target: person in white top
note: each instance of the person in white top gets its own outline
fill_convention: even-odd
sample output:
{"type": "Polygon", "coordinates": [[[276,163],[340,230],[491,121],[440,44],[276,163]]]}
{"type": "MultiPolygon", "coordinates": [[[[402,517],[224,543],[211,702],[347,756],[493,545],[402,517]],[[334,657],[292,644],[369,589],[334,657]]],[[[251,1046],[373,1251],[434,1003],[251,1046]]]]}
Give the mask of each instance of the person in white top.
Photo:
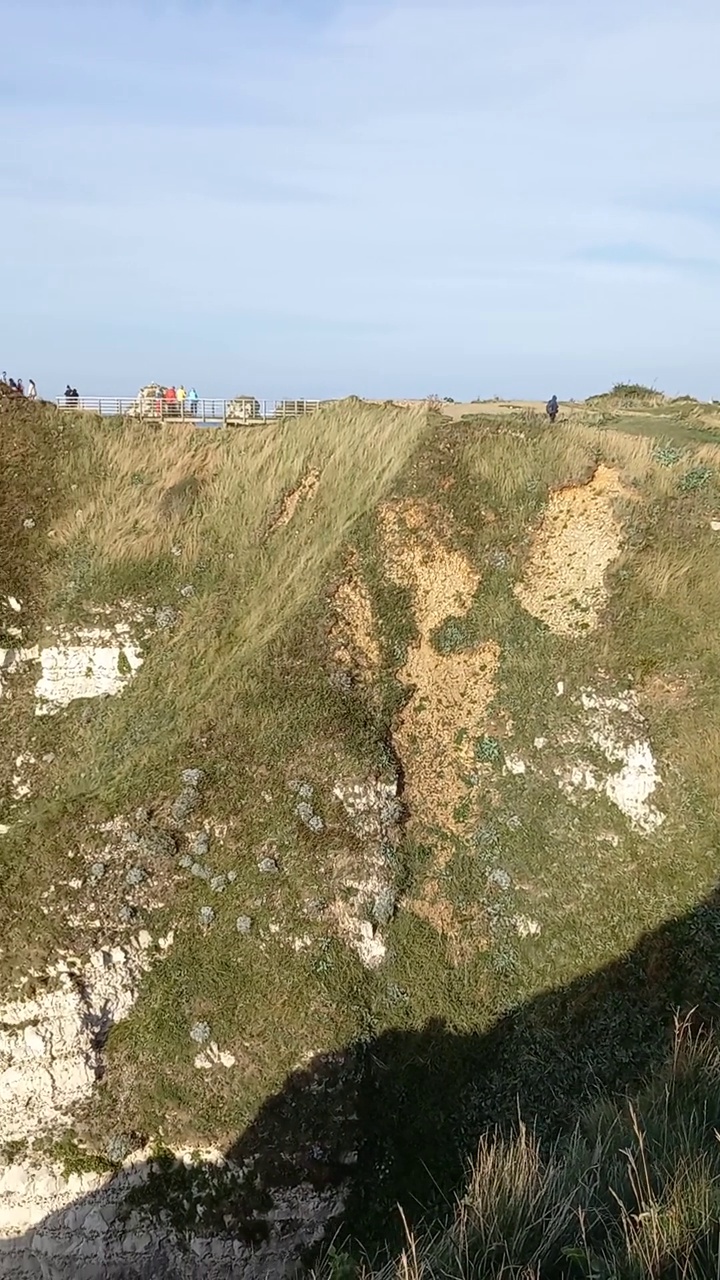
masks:
{"type": "Polygon", "coordinates": [[[34,381],[30,378],[28,385],[27,393],[27,397],[34,400],[37,398],[37,390],[34,381]]]}

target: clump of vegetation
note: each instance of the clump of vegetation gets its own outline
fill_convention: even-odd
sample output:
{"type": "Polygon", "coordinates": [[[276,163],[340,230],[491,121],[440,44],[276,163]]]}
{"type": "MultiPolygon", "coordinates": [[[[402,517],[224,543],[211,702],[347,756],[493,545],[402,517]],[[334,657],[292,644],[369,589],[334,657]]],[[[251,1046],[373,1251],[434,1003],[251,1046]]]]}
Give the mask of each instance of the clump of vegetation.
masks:
{"type": "Polygon", "coordinates": [[[0,522],[0,600],[10,595],[21,600],[25,624],[40,624],[47,604],[43,590],[47,568],[52,552],[50,532],[56,515],[64,508],[71,496],[70,477],[88,443],[79,415],[64,414],[50,404],[37,404],[12,394],[5,394],[0,387],[0,428],[3,444],[2,518],[0,522]]]}
{"type": "Polygon", "coordinates": [[[79,1140],[74,1130],[68,1129],[64,1134],[43,1144],[40,1149],[53,1161],[60,1165],[66,1178],[73,1174],[80,1175],[91,1173],[107,1174],[116,1171],[121,1161],[115,1161],[100,1153],[88,1149],[79,1140]]]}
{"type": "Polygon", "coordinates": [[[663,467],[669,467],[673,466],[679,462],[682,456],[682,450],[672,445],[665,444],[657,447],[653,453],[653,460],[663,467]]]}
{"type": "Polygon", "coordinates": [[[591,406],[602,407],[610,409],[633,409],[640,410],[653,408],[665,403],[666,398],[663,393],[654,388],[640,383],[617,382],[609,391],[590,397],[586,403],[591,406]]]}
{"type": "Polygon", "coordinates": [[[681,478],[679,482],[679,487],[682,492],[687,493],[706,488],[713,476],[713,469],[706,464],[699,464],[690,468],[681,478]]]}
{"type": "Polygon", "coordinates": [[[432,635],[431,641],[436,650],[443,655],[462,651],[473,647],[477,640],[478,629],[476,619],[470,614],[463,618],[455,617],[447,618],[432,635]]]}
{"type": "Polygon", "coordinates": [[[625,400],[646,401],[655,399],[663,393],[658,393],[656,389],[639,383],[624,383],[620,382],[613,385],[609,394],[625,400]]]}
{"type": "Polygon", "coordinates": [[[474,755],[476,760],[481,763],[497,763],[501,761],[503,756],[502,748],[499,742],[496,738],[482,734],[474,743],[474,755]]]}

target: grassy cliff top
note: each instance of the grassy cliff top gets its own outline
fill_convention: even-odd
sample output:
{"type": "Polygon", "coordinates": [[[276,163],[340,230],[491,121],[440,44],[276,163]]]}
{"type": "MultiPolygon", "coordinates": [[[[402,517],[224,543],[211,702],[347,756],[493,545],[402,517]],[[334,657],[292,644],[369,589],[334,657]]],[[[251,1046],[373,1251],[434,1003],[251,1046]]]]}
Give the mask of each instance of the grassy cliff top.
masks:
{"type": "MultiPolygon", "coordinates": [[[[571,1187],[579,1125],[599,1106],[663,1077],[678,1010],[711,1020],[720,992],[720,934],[716,910],[720,680],[720,463],[715,409],[616,390],[612,401],[565,406],[554,428],[531,406],[394,406],[348,400],[301,419],[220,432],[94,418],[0,397],[4,474],[0,531],[0,890],[4,925],[0,959],[7,996],[41,990],[59,956],[80,970],[95,950],[125,945],[141,931],[164,946],[140,982],[132,1010],[101,1033],[102,1081],[72,1117],[73,1141],[97,1155],[113,1140],[216,1146],[259,1169],[254,1195],[280,1182],[344,1185],[346,1230],[370,1249],[401,1241],[400,1204],[410,1225],[446,1219],[482,1135],[502,1134],[490,1182],[500,1224],[513,1168],[525,1169],[519,1214],[546,1221],[554,1144],[565,1143],[556,1186],[571,1187]],[[43,703],[83,683],[104,695],[43,703]],[[543,1164],[529,1136],[516,1136],[518,1113],[538,1136],[543,1164]]],[[[492,1254],[483,1210],[463,1210],[494,1262],[476,1275],[656,1275],[652,1270],[592,1271],[573,1234],[558,1232],[552,1266],[530,1232],[515,1255],[492,1254]]]]}

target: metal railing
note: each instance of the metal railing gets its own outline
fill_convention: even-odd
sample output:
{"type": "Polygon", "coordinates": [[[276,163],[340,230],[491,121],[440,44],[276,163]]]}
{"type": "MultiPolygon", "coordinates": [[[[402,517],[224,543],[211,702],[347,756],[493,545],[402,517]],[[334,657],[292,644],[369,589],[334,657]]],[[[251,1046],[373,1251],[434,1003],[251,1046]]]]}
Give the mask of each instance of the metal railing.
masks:
{"type": "Polygon", "coordinates": [[[170,400],[158,397],[63,397],[57,397],[56,404],[60,409],[81,410],[105,416],[133,417],[146,420],[187,421],[189,425],[204,423],[244,425],[287,417],[298,417],[317,410],[321,402],[316,399],[257,400],[250,397],[238,397],[231,399],[200,398],[196,400],[170,400]]]}

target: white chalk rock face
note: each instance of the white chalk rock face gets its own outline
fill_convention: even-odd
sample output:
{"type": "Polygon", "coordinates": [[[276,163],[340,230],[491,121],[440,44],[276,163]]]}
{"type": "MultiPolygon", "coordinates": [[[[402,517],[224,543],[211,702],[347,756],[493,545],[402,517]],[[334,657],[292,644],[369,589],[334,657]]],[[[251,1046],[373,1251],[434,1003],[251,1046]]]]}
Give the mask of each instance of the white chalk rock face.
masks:
{"type": "Polygon", "coordinates": [[[148,637],[147,616],[129,611],[126,601],[113,608],[99,608],[93,611],[103,619],[98,624],[68,629],[46,628],[46,639],[35,646],[0,650],[0,697],[12,697],[12,677],[28,667],[40,664],[40,674],[35,684],[35,715],[40,716],[56,714],[77,699],[86,700],[118,694],[127,686],[143,663],[141,641],[148,637]],[[111,614],[117,616],[119,610],[122,616],[115,622],[111,614]]]}
{"type": "Polygon", "coordinates": [[[556,769],[560,788],[570,799],[579,792],[602,792],[625,816],[634,830],[647,834],[654,832],[665,822],[665,815],[651,803],[650,798],[661,782],[651,747],[645,736],[645,725],[638,708],[636,695],[631,691],[609,696],[590,689],[583,689],[578,702],[584,717],[579,721],[577,736],[565,739],[567,743],[581,750],[584,735],[597,752],[602,754],[610,766],[620,766],[602,774],[596,766],[577,758],[565,769],[556,769]]]}
{"type": "Polygon", "coordinates": [[[98,1073],[100,1042],[112,1025],[128,1016],[136,998],[139,979],[150,966],[147,933],[126,947],[94,952],[80,974],[72,973],[65,964],[57,964],[47,975],[55,988],[40,993],[34,1000],[19,999],[0,1004],[0,1143],[31,1137],[68,1120],[75,1106],[91,1095],[98,1073]]]}
{"type": "Polygon", "coordinates": [[[128,623],[118,623],[112,628],[85,628],[67,639],[40,649],[42,674],[36,685],[36,716],[54,714],[75,700],[114,695],[122,691],[142,664],[143,660],[139,647],[132,640],[128,623]]]}

